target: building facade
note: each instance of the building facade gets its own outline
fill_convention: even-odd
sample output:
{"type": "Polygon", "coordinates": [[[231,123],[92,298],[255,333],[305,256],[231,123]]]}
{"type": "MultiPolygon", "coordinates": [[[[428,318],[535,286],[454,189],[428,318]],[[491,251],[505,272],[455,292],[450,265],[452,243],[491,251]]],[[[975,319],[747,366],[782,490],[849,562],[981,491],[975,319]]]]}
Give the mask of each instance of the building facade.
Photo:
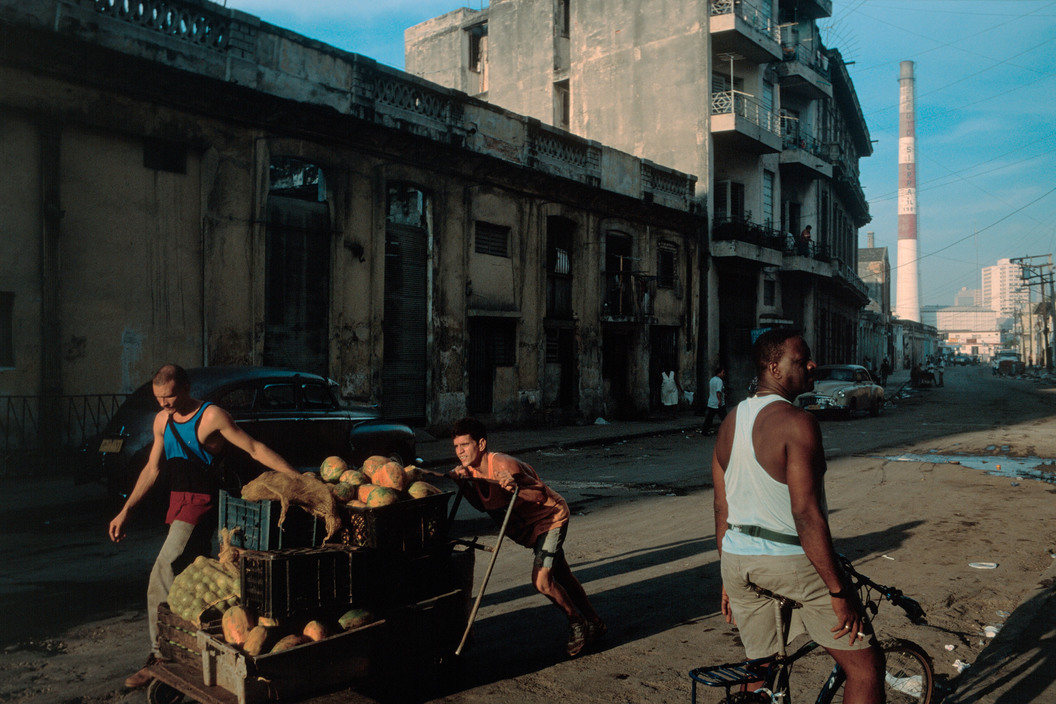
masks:
{"type": "Polygon", "coordinates": [[[477,95],[482,99],[698,177],[697,204],[709,216],[711,255],[698,264],[707,289],[701,306],[703,362],[727,366],[734,398],[741,396],[751,377],[750,348],[754,333],[766,327],[792,325],[803,329],[819,362],[846,362],[856,359],[858,309],[869,300],[857,272],[857,230],[869,221],[868,206],[858,180],[858,159],[872,153],[868,130],[842,55],[822,44],[816,20],[831,15],[831,0],[575,0],[492,0],[487,10],[458,10],[406,30],[406,70],[477,95]],[[811,240],[796,241],[809,224],[811,240]]]}
{"type": "Polygon", "coordinates": [[[0,166],[7,175],[0,197],[0,302],[8,301],[10,356],[0,373],[5,445],[73,441],[87,430],[67,423],[94,403],[132,391],[166,361],[192,366],[251,364],[290,366],[334,377],[346,398],[379,405],[385,415],[440,429],[467,412],[503,425],[645,413],[658,397],[661,370],[696,368],[702,222],[694,212],[694,177],[584,139],[209,2],[150,1],[133,5],[65,0],[0,1],[0,166]]]}
{"type": "Polygon", "coordinates": [[[995,311],[1002,316],[1010,317],[1018,315],[1020,311],[1029,301],[1029,290],[1024,284],[1022,265],[1011,262],[1010,258],[998,259],[997,264],[981,268],[982,305],[995,311]]]}

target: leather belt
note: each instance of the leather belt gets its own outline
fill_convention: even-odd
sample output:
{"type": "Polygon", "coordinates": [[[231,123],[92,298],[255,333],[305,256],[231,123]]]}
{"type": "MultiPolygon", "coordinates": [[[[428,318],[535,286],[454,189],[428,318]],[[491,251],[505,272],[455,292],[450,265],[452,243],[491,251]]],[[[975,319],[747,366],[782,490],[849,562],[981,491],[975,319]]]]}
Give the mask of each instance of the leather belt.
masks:
{"type": "Polygon", "coordinates": [[[736,525],[727,523],[728,529],[744,534],[784,544],[799,546],[801,545],[799,537],[776,532],[760,526],[750,525],[736,525]]]}

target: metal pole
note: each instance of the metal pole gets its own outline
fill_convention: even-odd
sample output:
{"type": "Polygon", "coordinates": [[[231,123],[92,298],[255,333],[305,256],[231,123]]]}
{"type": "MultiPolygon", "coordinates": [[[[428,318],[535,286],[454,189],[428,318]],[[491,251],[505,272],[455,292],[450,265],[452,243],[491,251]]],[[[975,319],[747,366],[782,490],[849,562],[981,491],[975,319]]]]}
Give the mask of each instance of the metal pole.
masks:
{"type": "Polygon", "coordinates": [[[480,605],[502,543],[515,502],[519,493],[519,487],[515,487],[505,516],[499,532],[497,541],[493,551],[492,556],[485,574],[475,602],[469,616],[465,631],[459,644],[455,651],[455,655],[459,656],[465,645],[480,605]]]}

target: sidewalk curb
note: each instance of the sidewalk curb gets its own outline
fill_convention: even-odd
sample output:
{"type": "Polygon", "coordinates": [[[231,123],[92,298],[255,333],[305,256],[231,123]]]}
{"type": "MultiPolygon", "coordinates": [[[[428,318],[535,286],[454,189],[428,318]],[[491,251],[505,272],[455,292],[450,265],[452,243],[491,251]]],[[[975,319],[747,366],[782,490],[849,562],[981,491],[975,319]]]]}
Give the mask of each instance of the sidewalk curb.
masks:
{"type": "MultiPolygon", "coordinates": [[[[556,449],[569,449],[596,446],[629,440],[680,433],[693,432],[699,421],[682,427],[660,427],[617,435],[599,435],[594,437],[553,441],[537,444],[526,444],[502,447],[501,452],[508,454],[521,454],[556,449]]],[[[433,468],[439,466],[453,465],[458,462],[451,451],[449,457],[443,457],[435,456],[429,459],[423,456],[429,453],[419,451],[419,456],[423,457],[422,468],[433,468]]],[[[445,451],[450,449],[449,443],[443,442],[445,451]]],[[[500,436],[502,431],[491,434],[495,436],[500,436]]]]}

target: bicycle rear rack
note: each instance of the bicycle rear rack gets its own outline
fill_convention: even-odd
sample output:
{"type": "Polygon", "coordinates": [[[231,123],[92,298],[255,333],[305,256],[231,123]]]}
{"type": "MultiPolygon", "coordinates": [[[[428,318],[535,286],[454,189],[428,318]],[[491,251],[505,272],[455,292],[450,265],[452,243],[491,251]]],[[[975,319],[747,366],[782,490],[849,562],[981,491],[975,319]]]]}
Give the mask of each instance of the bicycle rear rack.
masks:
{"type": "Polygon", "coordinates": [[[724,687],[728,698],[732,687],[754,682],[765,681],[774,662],[773,657],[707,667],[701,667],[690,670],[689,675],[693,681],[691,701],[695,704],[697,683],[712,687],[724,687]]]}

